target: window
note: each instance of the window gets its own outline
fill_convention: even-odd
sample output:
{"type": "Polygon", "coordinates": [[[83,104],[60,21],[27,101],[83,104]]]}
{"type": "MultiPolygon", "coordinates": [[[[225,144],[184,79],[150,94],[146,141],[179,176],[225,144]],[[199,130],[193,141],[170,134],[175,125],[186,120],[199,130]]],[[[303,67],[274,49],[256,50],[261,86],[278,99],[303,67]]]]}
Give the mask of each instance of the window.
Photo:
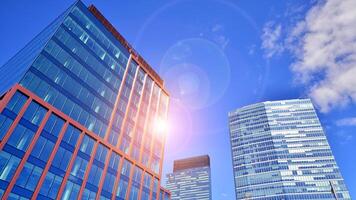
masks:
{"type": "Polygon", "coordinates": [[[91,191],[87,189],[84,189],[83,193],[82,200],[94,200],[96,197],[96,192],[91,191]]]}
{"type": "MultiPolygon", "coordinates": [[[[143,191],[142,190],[141,200],[149,200],[149,192],[143,191]]],[[[151,199],[156,199],[154,197],[151,199]]]]}
{"type": "Polygon", "coordinates": [[[153,196],[152,194],[154,200],[155,199],[156,199],[158,187],[158,184],[159,182],[157,178],[155,178],[153,184],[153,196]]]}
{"type": "Polygon", "coordinates": [[[121,156],[118,154],[114,152],[111,155],[109,163],[109,166],[107,166],[115,171],[118,171],[118,167],[120,162],[121,156]]]}
{"type": "Polygon", "coordinates": [[[13,121],[13,120],[8,118],[5,116],[1,114],[0,115],[0,140],[2,140],[12,123],[13,121]]]}
{"type": "Polygon", "coordinates": [[[68,180],[64,191],[63,194],[62,198],[60,199],[65,200],[77,199],[79,193],[80,187],[79,185],[74,183],[69,180],[68,180]]]}
{"type": "Polygon", "coordinates": [[[82,142],[80,149],[80,151],[87,154],[88,155],[90,155],[93,149],[94,143],[95,143],[94,139],[93,139],[87,135],[85,135],[82,142]]]}
{"type": "Polygon", "coordinates": [[[128,138],[124,137],[123,136],[120,146],[120,150],[121,150],[127,154],[128,153],[130,144],[128,138]]]}
{"type": "Polygon", "coordinates": [[[9,181],[10,181],[15,172],[18,165],[20,161],[20,159],[4,151],[1,151],[0,154],[0,180],[9,181]]]}
{"type": "Polygon", "coordinates": [[[40,194],[45,195],[43,196],[49,197],[53,199],[55,199],[57,195],[59,189],[62,182],[63,177],[54,174],[50,172],[49,171],[46,175],[45,179],[40,190],[40,194]]]}
{"type": "Polygon", "coordinates": [[[142,155],[142,161],[141,161],[143,165],[148,166],[149,158],[149,154],[145,149],[142,155]]]}
{"type": "Polygon", "coordinates": [[[130,162],[125,159],[121,170],[121,174],[127,176],[125,177],[129,177],[130,173],[130,169],[132,164],[130,163],[132,162],[130,162]]]}
{"type": "Polygon", "coordinates": [[[88,161],[84,159],[79,156],[77,156],[73,167],[71,172],[71,176],[72,175],[78,178],[83,179],[86,169],[88,162],[88,161]]]}
{"type": "Polygon", "coordinates": [[[118,141],[119,136],[119,132],[115,130],[112,128],[110,133],[109,135],[108,142],[113,145],[116,146],[118,141]]]}
{"type": "Polygon", "coordinates": [[[57,137],[58,137],[59,134],[63,125],[64,125],[64,120],[59,117],[56,115],[52,113],[49,118],[45,125],[44,130],[45,130],[49,133],[57,137]]]}
{"type": "Polygon", "coordinates": [[[16,182],[16,185],[20,186],[27,189],[31,191],[33,191],[37,185],[37,184],[39,180],[43,169],[27,162],[21,172],[16,182]]]}
{"type": "Polygon", "coordinates": [[[53,160],[52,165],[53,166],[57,167],[59,169],[63,170],[64,173],[67,169],[69,163],[72,156],[72,152],[63,148],[64,147],[59,146],[59,147],[53,160]]]}
{"type": "Polygon", "coordinates": [[[100,162],[105,163],[105,161],[108,150],[104,145],[100,144],[99,145],[96,152],[95,159],[100,162]]]}
{"type": "Polygon", "coordinates": [[[39,125],[41,121],[45,115],[47,111],[46,109],[41,106],[37,103],[33,101],[32,101],[26,111],[23,117],[32,123],[36,125],[39,125]]]}
{"type": "MultiPolygon", "coordinates": [[[[115,128],[120,129],[123,121],[123,116],[121,114],[117,113],[116,114],[114,122],[116,123],[114,123],[114,127],[117,127],[115,128]]],[[[123,102],[127,103],[125,101],[121,100],[120,103],[123,102]]]]}
{"type": "Polygon", "coordinates": [[[132,158],[136,160],[137,162],[139,160],[140,150],[140,146],[138,146],[138,145],[134,143],[131,153],[132,158]]]}
{"type": "Polygon", "coordinates": [[[88,179],[88,182],[93,185],[97,187],[98,187],[101,176],[103,169],[100,167],[94,164],[93,164],[90,171],[88,179]]]}
{"type": "Polygon", "coordinates": [[[7,108],[17,114],[18,114],[21,109],[25,103],[27,99],[27,97],[25,95],[18,91],[17,90],[15,94],[14,94],[9,102],[6,107],[7,108]]]}
{"type": "Polygon", "coordinates": [[[151,180],[152,176],[146,172],[145,171],[144,178],[144,187],[149,188],[150,188],[151,180]]]}
{"type": "Polygon", "coordinates": [[[133,184],[130,192],[130,196],[129,199],[132,200],[137,200],[138,198],[138,196],[139,188],[134,185],[133,184]]]}
{"type": "Polygon", "coordinates": [[[140,168],[136,166],[135,165],[135,170],[133,176],[133,178],[132,178],[134,182],[139,183],[141,183],[141,179],[143,170],[140,168]]]}
{"type": "Polygon", "coordinates": [[[8,144],[20,150],[25,151],[26,151],[35,133],[32,131],[26,128],[20,124],[19,123],[11,135],[7,143],[8,144]]]}
{"type": "Polygon", "coordinates": [[[128,182],[125,180],[121,178],[119,182],[116,196],[117,197],[120,199],[125,199],[126,194],[128,185],[128,182]]]}
{"type": "Polygon", "coordinates": [[[62,141],[63,141],[72,146],[75,147],[76,144],[78,139],[81,132],[80,130],[71,125],[68,125],[68,126],[64,134],[62,141]]]}
{"type": "Polygon", "coordinates": [[[31,153],[31,156],[33,156],[45,162],[47,162],[48,159],[50,155],[53,150],[54,144],[53,142],[47,139],[42,136],[40,136],[36,143],[36,144],[31,153]]]}
{"type": "MultiPolygon", "coordinates": [[[[124,99],[120,99],[119,105],[118,106],[118,110],[122,112],[123,113],[125,113],[126,108],[127,104],[127,103],[124,99]]],[[[116,122],[116,125],[118,128],[122,126],[121,125],[120,121],[119,116],[118,117],[115,122],[116,122]]],[[[122,120],[121,121],[122,123],[122,120]]]]}
{"type": "Polygon", "coordinates": [[[109,171],[106,175],[105,180],[103,186],[103,190],[107,192],[112,193],[113,188],[115,181],[116,176],[112,174],[109,171]]]}

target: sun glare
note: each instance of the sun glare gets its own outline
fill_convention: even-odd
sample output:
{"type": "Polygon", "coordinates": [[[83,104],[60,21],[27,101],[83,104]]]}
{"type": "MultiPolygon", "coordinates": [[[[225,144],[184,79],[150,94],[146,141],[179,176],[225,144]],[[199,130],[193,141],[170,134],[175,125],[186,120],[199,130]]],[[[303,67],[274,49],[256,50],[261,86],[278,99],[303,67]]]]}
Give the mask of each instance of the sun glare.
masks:
{"type": "Polygon", "coordinates": [[[161,119],[163,118],[159,118],[155,120],[155,125],[154,123],[155,131],[156,132],[161,135],[166,134],[168,130],[168,124],[167,120],[161,119]]]}

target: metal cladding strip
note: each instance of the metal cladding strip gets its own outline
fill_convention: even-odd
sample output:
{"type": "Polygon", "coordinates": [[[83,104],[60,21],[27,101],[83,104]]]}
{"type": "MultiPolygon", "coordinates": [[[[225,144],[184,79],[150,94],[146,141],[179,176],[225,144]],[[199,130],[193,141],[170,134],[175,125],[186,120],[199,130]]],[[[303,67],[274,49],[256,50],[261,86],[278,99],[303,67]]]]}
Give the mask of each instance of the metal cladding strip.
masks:
{"type": "Polygon", "coordinates": [[[103,186],[104,181],[106,177],[107,169],[109,165],[110,159],[112,152],[113,151],[109,150],[106,156],[104,168],[102,172],[100,181],[99,182],[98,189],[96,197],[96,200],[100,200],[101,191],[103,186]]]}
{"type": "Polygon", "coordinates": [[[48,171],[56,154],[58,149],[59,149],[60,144],[65,132],[66,131],[69,124],[69,122],[66,122],[63,126],[59,134],[58,138],[54,147],[52,151],[44,169],[43,170],[38,183],[33,194],[31,199],[34,200],[36,200],[39,192],[44,181],[48,171]]]}
{"type": "MultiPolygon", "coordinates": [[[[155,142],[155,138],[158,133],[155,130],[154,133],[150,133],[152,134],[152,138],[151,139],[152,141],[150,145],[151,145],[150,148],[150,152],[148,153],[150,153],[149,157],[148,166],[151,170],[152,158],[154,154],[153,151],[155,142]]],[[[161,102],[161,90],[159,90],[157,101],[157,106],[155,111],[153,112],[155,112],[154,117],[155,120],[158,120],[159,114],[159,110],[161,102]]],[[[157,174],[153,169],[152,171],[156,174],[157,174]]],[[[162,177],[159,174],[157,175],[160,177],[162,177]]],[[[155,121],[154,123],[156,123],[155,121]]]]}
{"type": "MultiPolygon", "coordinates": [[[[147,120],[148,122],[147,118],[149,117],[150,110],[151,110],[150,106],[151,107],[153,92],[155,83],[153,82],[152,81],[152,85],[151,87],[149,101],[147,107],[148,107],[147,109],[144,125],[143,136],[141,137],[144,137],[146,133],[147,125],[147,120]]],[[[144,144],[141,144],[140,155],[139,157],[140,163],[142,158],[144,148],[144,144]]],[[[153,175],[152,181],[154,181],[155,177],[154,173],[152,173],[153,175]]],[[[152,199],[152,194],[150,194],[150,199],[152,199]]],[[[154,192],[153,191],[153,188],[152,189],[150,193],[154,192]]],[[[160,179],[160,177],[156,177],[159,179],[160,179]]],[[[152,186],[153,187],[153,184],[152,186]]]]}
{"type": "Polygon", "coordinates": [[[135,169],[135,168],[134,166],[136,165],[133,165],[131,166],[131,170],[130,172],[128,186],[126,190],[126,193],[125,200],[129,200],[131,189],[131,185],[135,169]]]}
{"type": "MultiPolygon", "coordinates": [[[[48,110],[36,132],[33,139],[23,157],[20,162],[12,179],[8,186],[3,195],[3,199],[8,199],[9,195],[17,180],[27,160],[39,137],[48,119],[52,112],[48,110]]],[[[29,98],[30,100],[32,99],[30,98],[29,98]]],[[[9,133],[8,136],[10,135],[9,133]]]]}
{"type": "Polygon", "coordinates": [[[75,160],[77,156],[77,154],[81,145],[81,143],[84,137],[85,133],[86,132],[82,131],[78,139],[77,144],[74,151],[68,167],[64,177],[63,178],[61,185],[58,191],[57,197],[55,198],[59,199],[61,197],[66,185],[69,176],[71,172],[71,170],[75,162],[75,160]]]}
{"type": "MultiPolygon", "coordinates": [[[[145,91],[146,93],[145,88],[147,77],[148,75],[146,74],[144,79],[142,89],[142,93],[139,100],[139,104],[137,109],[137,113],[135,117],[138,118],[139,115],[141,110],[141,106],[143,99],[145,91]]],[[[136,120],[134,127],[132,131],[133,131],[134,135],[133,137],[136,138],[137,134],[136,133],[138,122],[138,120],[136,120]]],[[[133,143],[134,139],[132,139],[132,142],[130,144],[129,150],[129,154],[130,156],[133,150],[133,145],[134,147],[133,143]]]]}
{"type": "MultiPolygon", "coordinates": [[[[121,174],[120,170],[118,173],[119,173],[119,174],[115,182],[114,191],[113,192],[114,194],[112,200],[115,200],[115,198],[114,198],[117,191],[119,181],[121,174]]],[[[120,164],[119,170],[123,169],[122,168],[122,164],[123,165],[124,160],[123,158],[120,164]]],[[[125,192],[128,193],[128,192],[129,191],[125,192]]]]}
{"type": "MultiPolygon", "coordinates": [[[[162,175],[163,169],[162,165],[163,167],[164,153],[166,143],[167,135],[169,133],[165,132],[167,133],[162,135],[165,135],[162,137],[164,137],[162,141],[162,147],[161,152],[160,165],[159,163],[160,169],[159,174],[160,178],[162,175]]],[[[168,121],[168,113],[170,102],[170,98],[167,98],[166,107],[165,120],[168,121]]],[[[170,131],[168,130],[170,129],[166,130],[164,131],[170,131]]],[[[169,190],[168,192],[171,194],[169,190]]]]}
{"type": "Polygon", "coordinates": [[[122,79],[117,95],[114,105],[113,109],[109,122],[107,130],[105,134],[105,136],[104,140],[107,141],[108,138],[112,129],[112,128],[114,121],[116,113],[117,108],[119,104],[121,98],[121,94],[124,86],[126,77],[128,72],[129,66],[131,60],[131,56],[130,54],[128,61],[126,65],[125,71],[123,75],[122,79]]]}
{"type": "MultiPolygon", "coordinates": [[[[152,158],[154,146],[154,136],[153,134],[151,139],[152,141],[150,145],[150,152],[148,164],[148,168],[151,169],[150,167],[151,167],[152,158]]],[[[158,112],[160,104],[160,100],[161,90],[159,90],[159,92],[157,96],[157,103],[156,110],[152,112],[156,113],[154,114],[154,118],[156,121],[158,114],[158,112]]],[[[162,177],[158,174],[153,170],[152,170],[155,175],[156,176],[157,176],[159,180],[159,184],[160,184],[161,178],[162,177]]]]}
{"type": "MultiPolygon", "coordinates": [[[[123,132],[126,125],[127,116],[129,112],[129,108],[131,103],[132,97],[134,90],[134,89],[136,82],[137,74],[138,76],[139,67],[137,67],[136,70],[135,74],[131,88],[130,93],[126,107],[125,114],[123,118],[123,119],[120,130],[120,135],[118,140],[117,147],[119,150],[123,139],[123,132]]],[[[130,64],[131,62],[133,60],[130,60],[130,64]]],[[[128,76],[128,74],[125,75],[128,76]]],[[[125,151],[124,153],[126,154],[125,151]]]]}
{"type": "MultiPolygon", "coordinates": [[[[5,135],[0,143],[0,150],[2,150],[4,146],[7,142],[11,135],[11,134],[16,127],[22,117],[30,104],[32,100],[32,99],[30,96],[26,101],[25,103],[19,112],[17,116],[9,128],[9,129],[5,135]]],[[[11,97],[14,95],[17,90],[17,89],[15,86],[12,93],[8,93],[7,95],[9,95],[11,97]]],[[[10,99],[10,98],[8,98],[8,102],[10,99]]]]}
{"type": "MultiPolygon", "coordinates": [[[[136,80],[138,75],[139,67],[137,67],[135,74],[135,76],[133,80],[132,87],[130,93],[129,99],[127,105],[126,111],[125,112],[125,116],[122,123],[121,132],[119,142],[119,144],[120,146],[123,141],[123,131],[126,125],[126,123],[128,112],[131,103],[133,92],[134,94],[135,83],[136,85],[137,80],[136,80]]],[[[128,186],[126,195],[126,199],[128,199],[130,192],[130,188],[131,190],[130,184],[132,181],[132,172],[135,170],[132,170],[130,176],[129,184],[128,186]]],[[[133,163],[133,166],[137,165],[136,164],[135,160],[133,163]]]]}
{"type": "Polygon", "coordinates": [[[141,182],[138,194],[138,200],[142,199],[141,198],[143,185],[144,185],[144,175],[146,171],[146,170],[143,169],[141,176],[140,184],[141,182]]]}
{"type": "Polygon", "coordinates": [[[119,181],[121,177],[121,170],[125,159],[126,158],[122,157],[121,156],[120,161],[118,168],[117,174],[114,183],[114,187],[112,193],[113,194],[111,200],[116,200],[116,196],[118,187],[119,181]]]}
{"type": "MultiPolygon", "coordinates": [[[[150,92],[149,101],[147,107],[146,115],[144,119],[144,128],[142,137],[143,139],[147,131],[147,124],[150,111],[150,109],[153,93],[155,83],[156,82],[152,81],[152,84],[150,92]]],[[[140,149],[139,161],[137,162],[141,162],[144,148],[144,143],[142,143],[140,149]]],[[[146,167],[143,168],[144,172],[147,172],[148,167],[144,166],[146,167]]],[[[149,173],[152,174],[152,180],[153,180],[155,176],[154,177],[153,171],[149,173]]],[[[139,193],[139,198],[141,195],[141,193],[142,183],[141,186],[139,193]]]]}
{"type": "Polygon", "coordinates": [[[2,95],[4,95],[2,100],[0,100],[0,114],[6,106],[7,104],[15,93],[16,91],[16,87],[11,87],[13,88],[9,88],[11,89],[2,95]]]}
{"type": "MultiPolygon", "coordinates": [[[[149,101],[147,107],[148,107],[146,113],[145,117],[144,118],[144,126],[142,135],[142,139],[144,138],[147,130],[147,126],[149,114],[151,109],[150,110],[152,99],[154,86],[155,84],[153,81],[152,84],[150,92],[149,101]]],[[[143,142],[140,147],[140,151],[139,160],[138,162],[142,162],[141,159],[142,161],[142,157],[144,146],[143,142]]]]}
{"type": "MultiPolygon", "coordinates": [[[[145,86],[147,82],[146,82],[148,74],[146,74],[144,80],[142,88],[142,93],[140,97],[139,103],[136,114],[136,119],[140,113],[141,106],[143,99],[145,91],[146,93],[145,88],[145,86]]],[[[132,131],[133,131],[134,135],[133,137],[136,137],[137,136],[136,131],[138,123],[138,121],[136,121],[134,127],[132,131]]],[[[132,139],[131,143],[130,141],[129,154],[131,154],[131,151],[132,153],[134,146],[133,148],[134,139],[132,139]]],[[[141,196],[140,191],[138,195],[139,199],[140,199],[141,196]]],[[[142,184],[142,181],[141,182],[142,184]]]]}
{"type": "Polygon", "coordinates": [[[149,186],[150,190],[149,195],[149,199],[153,200],[152,199],[153,191],[154,182],[155,178],[153,175],[150,182],[150,188],[149,186]]]}
{"type": "MultiPolygon", "coordinates": [[[[143,181],[144,173],[148,171],[144,170],[141,178],[141,184],[138,195],[140,198],[142,194],[143,183],[142,185],[143,181]]],[[[151,148],[150,146],[151,150],[151,154],[152,152],[152,150],[153,142],[151,142],[151,148]]],[[[148,162],[148,167],[147,167],[149,170],[150,166],[150,162],[148,162]]],[[[157,110],[156,110],[156,114],[157,114],[157,110]]],[[[158,105],[157,108],[156,109],[158,108],[158,105]]],[[[154,175],[153,176],[154,178],[154,175]]]]}
{"type": "Polygon", "coordinates": [[[91,170],[96,153],[97,150],[99,145],[99,141],[96,141],[96,142],[90,156],[90,159],[86,168],[86,169],[83,180],[82,184],[79,191],[78,197],[82,197],[83,195],[84,190],[89,176],[89,174],[91,170]]]}

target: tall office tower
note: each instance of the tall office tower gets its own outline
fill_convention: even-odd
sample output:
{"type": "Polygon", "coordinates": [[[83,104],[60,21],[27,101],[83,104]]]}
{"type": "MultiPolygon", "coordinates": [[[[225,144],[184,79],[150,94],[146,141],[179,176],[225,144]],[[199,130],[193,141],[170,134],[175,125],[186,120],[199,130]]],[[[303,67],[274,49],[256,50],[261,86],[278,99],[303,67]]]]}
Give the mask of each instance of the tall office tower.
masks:
{"type": "Polygon", "coordinates": [[[303,200],[307,199],[332,200],[336,199],[332,191],[331,186],[333,187],[339,200],[351,199],[350,197],[323,130],[313,106],[309,99],[296,99],[292,100],[276,101],[259,103],[241,108],[229,113],[230,133],[230,139],[232,151],[233,168],[235,184],[236,199],[244,199],[283,200],[293,199],[303,200]]]}
{"type": "Polygon", "coordinates": [[[210,158],[207,154],[203,156],[193,157],[174,161],[174,166],[173,173],[167,174],[167,180],[166,185],[167,189],[171,192],[171,200],[212,200],[211,185],[210,158]]]}
{"type": "Polygon", "coordinates": [[[128,199],[132,200],[169,199],[169,193],[160,186],[165,137],[158,124],[166,119],[169,96],[164,88],[163,81],[94,6],[86,7],[82,2],[77,1],[3,66],[0,69],[0,196],[4,199],[128,199]]]}

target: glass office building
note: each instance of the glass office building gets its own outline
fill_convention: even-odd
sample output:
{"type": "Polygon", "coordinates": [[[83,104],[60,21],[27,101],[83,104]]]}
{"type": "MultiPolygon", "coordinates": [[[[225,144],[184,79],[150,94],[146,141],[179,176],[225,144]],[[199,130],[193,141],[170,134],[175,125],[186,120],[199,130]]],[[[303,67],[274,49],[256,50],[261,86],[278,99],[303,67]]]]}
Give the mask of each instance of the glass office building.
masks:
{"type": "Polygon", "coordinates": [[[166,121],[169,100],[169,96],[163,85],[163,81],[143,59],[103,16],[94,6],[86,7],[81,1],[77,1],[48,26],[3,66],[0,69],[0,195],[1,199],[95,199],[166,200],[170,198],[169,192],[160,187],[165,138],[164,134],[156,130],[155,121],[166,121]]]}
{"type": "Polygon", "coordinates": [[[229,113],[230,135],[236,196],[237,199],[247,199],[280,200],[298,199],[341,200],[351,199],[349,194],[334,158],[327,140],[312,103],[309,99],[297,99],[293,100],[276,101],[259,103],[241,108],[229,113]]]}
{"type": "Polygon", "coordinates": [[[167,189],[171,192],[171,200],[212,200],[211,184],[210,159],[208,155],[204,155],[206,156],[201,156],[188,158],[174,161],[174,166],[173,173],[167,174],[167,180],[166,185],[167,189]]]}

